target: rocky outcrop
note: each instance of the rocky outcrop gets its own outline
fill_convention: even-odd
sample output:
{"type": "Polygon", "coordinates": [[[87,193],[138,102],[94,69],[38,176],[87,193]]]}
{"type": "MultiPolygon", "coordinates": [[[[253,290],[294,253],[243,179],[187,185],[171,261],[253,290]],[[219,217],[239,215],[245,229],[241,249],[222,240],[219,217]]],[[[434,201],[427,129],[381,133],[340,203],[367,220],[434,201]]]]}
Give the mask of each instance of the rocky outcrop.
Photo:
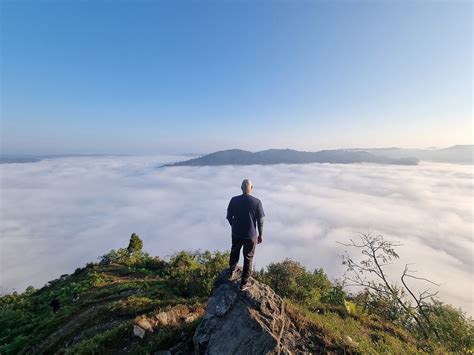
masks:
{"type": "Polygon", "coordinates": [[[133,334],[143,339],[147,331],[152,333],[155,329],[168,326],[176,326],[185,323],[191,323],[204,314],[204,310],[201,306],[191,311],[187,305],[178,305],[177,306],[171,307],[154,315],[150,316],[144,315],[138,316],[134,319],[133,334]]]}
{"type": "Polygon", "coordinates": [[[285,312],[285,302],[270,287],[252,279],[253,287],[242,292],[239,288],[241,271],[239,269],[233,279],[229,281],[227,271],[222,272],[217,279],[213,293],[208,302],[205,314],[193,337],[196,354],[280,354],[305,353],[317,351],[317,347],[308,344],[308,339],[304,339],[291,319],[285,312]]]}

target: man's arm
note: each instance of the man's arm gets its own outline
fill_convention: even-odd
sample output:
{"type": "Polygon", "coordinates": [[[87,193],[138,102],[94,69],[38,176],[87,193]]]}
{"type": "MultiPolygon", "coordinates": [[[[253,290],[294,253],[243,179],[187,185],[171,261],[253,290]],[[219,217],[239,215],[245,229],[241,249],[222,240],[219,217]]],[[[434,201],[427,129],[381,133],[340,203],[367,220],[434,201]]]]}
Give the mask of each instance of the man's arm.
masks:
{"type": "Polygon", "coordinates": [[[230,200],[227,210],[227,214],[226,218],[228,221],[230,225],[231,226],[232,226],[233,218],[234,218],[233,215],[231,206],[232,200],[231,198],[231,202],[230,200]]]}
{"type": "Polygon", "coordinates": [[[257,221],[258,233],[259,233],[258,237],[257,242],[260,243],[263,241],[263,218],[265,215],[261,201],[259,201],[257,212],[257,221]]]}
{"type": "Polygon", "coordinates": [[[263,241],[263,217],[262,217],[257,220],[258,234],[257,242],[260,243],[263,241]]]}

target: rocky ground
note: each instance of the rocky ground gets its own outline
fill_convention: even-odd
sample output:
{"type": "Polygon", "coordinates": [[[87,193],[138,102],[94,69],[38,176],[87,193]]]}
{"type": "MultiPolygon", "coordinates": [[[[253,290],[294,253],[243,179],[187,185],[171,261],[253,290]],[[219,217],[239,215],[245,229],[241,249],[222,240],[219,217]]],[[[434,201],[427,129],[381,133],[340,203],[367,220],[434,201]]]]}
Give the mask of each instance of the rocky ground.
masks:
{"type": "Polygon", "coordinates": [[[239,290],[240,269],[237,274],[233,279],[229,280],[225,271],[219,275],[212,297],[208,301],[206,312],[194,335],[194,342],[196,353],[203,354],[282,354],[323,352],[327,346],[316,337],[300,333],[294,319],[285,310],[285,302],[271,288],[252,279],[253,287],[244,291],[239,290]]]}

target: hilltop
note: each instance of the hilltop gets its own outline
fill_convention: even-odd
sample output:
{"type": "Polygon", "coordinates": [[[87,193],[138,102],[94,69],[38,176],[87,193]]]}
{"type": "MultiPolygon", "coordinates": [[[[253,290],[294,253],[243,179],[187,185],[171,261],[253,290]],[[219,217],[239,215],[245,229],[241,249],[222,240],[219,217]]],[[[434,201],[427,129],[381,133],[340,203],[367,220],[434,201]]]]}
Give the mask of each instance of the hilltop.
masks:
{"type": "Polygon", "coordinates": [[[237,280],[226,280],[227,252],[178,252],[166,261],[143,252],[141,240],[133,233],[129,247],[111,251],[101,257],[99,262],[89,264],[50,282],[40,289],[29,288],[22,294],[14,293],[0,298],[0,354],[88,354],[99,353],[122,354],[191,354],[195,352],[215,354],[233,350],[242,353],[261,353],[262,349],[269,353],[296,353],[309,352],[339,354],[348,353],[445,353],[471,349],[466,343],[472,338],[472,323],[461,313],[448,306],[437,309],[453,316],[456,329],[445,322],[442,335],[447,339],[454,338],[453,343],[422,338],[401,318],[375,311],[381,305],[385,311],[391,310],[393,305],[377,302],[362,309],[361,296],[348,294],[339,283],[330,281],[322,269],[308,271],[296,261],[287,260],[269,265],[265,270],[255,271],[254,287],[244,295],[237,287],[237,280]],[[254,340],[245,342],[250,336],[254,340]]]}
{"type": "Polygon", "coordinates": [[[329,163],[340,164],[363,163],[406,165],[416,165],[421,161],[467,164],[474,164],[474,145],[456,145],[446,148],[410,149],[393,147],[389,148],[357,148],[324,150],[313,152],[301,151],[290,149],[271,149],[255,152],[238,149],[230,149],[215,152],[192,159],[164,165],[165,167],[178,166],[207,166],[230,165],[257,165],[290,164],[329,163]]]}
{"type": "Polygon", "coordinates": [[[418,165],[418,159],[409,157],[395,158],[372,154],[365,151],[331,150],[324,150],[316,152],[308,152],[289,149],[271,149],[257,152],[253,152],[237,149],[230,149],[216,152],[192,159],[164,165],[165,167],[170,166],[205,166],[228,165],[261,165],[284,164],[332,163],[344,164],[357,163],[364,163],[362,162],[381,164],[414,165],[418,165]]]}

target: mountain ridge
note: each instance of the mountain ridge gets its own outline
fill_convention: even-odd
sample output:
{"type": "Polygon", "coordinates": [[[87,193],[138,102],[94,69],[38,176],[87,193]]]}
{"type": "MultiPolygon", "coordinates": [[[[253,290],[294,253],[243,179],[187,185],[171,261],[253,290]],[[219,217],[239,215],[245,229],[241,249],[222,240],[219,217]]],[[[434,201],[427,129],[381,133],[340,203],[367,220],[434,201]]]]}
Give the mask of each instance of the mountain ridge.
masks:
{"type": "Polygon", "coordinates": [[[411,157],[407,157],[393,158],[372,154],[365,151],[351,151],[338,149],[334,150],[323,150],[315,152],[300,151],[291,149],[270,149],[254,152],[238,149],[228,149],[211,153],[200,157],[178,162],[162,165],[162,167],[189,166],[207,166],[230,165],[262,165],[285,164],[333,163],[338,164],[365,163],[408,165],[418,165],[418,159],[411,157]]]}
{"type": "Polygon", "coordinates": [[[414,149],[393,147],[391,148],[366,148],[362,149],[358,148],[352,148],[347,150],[354,151],[366,151],[372,154],[387,156],[393,158],[399,158],[405,156],[412,156],[422,161],[427,161],[447,163],[466,164],[474,164],[474,145],[453,145],[452,147],[441,148],[414,149]]]}

